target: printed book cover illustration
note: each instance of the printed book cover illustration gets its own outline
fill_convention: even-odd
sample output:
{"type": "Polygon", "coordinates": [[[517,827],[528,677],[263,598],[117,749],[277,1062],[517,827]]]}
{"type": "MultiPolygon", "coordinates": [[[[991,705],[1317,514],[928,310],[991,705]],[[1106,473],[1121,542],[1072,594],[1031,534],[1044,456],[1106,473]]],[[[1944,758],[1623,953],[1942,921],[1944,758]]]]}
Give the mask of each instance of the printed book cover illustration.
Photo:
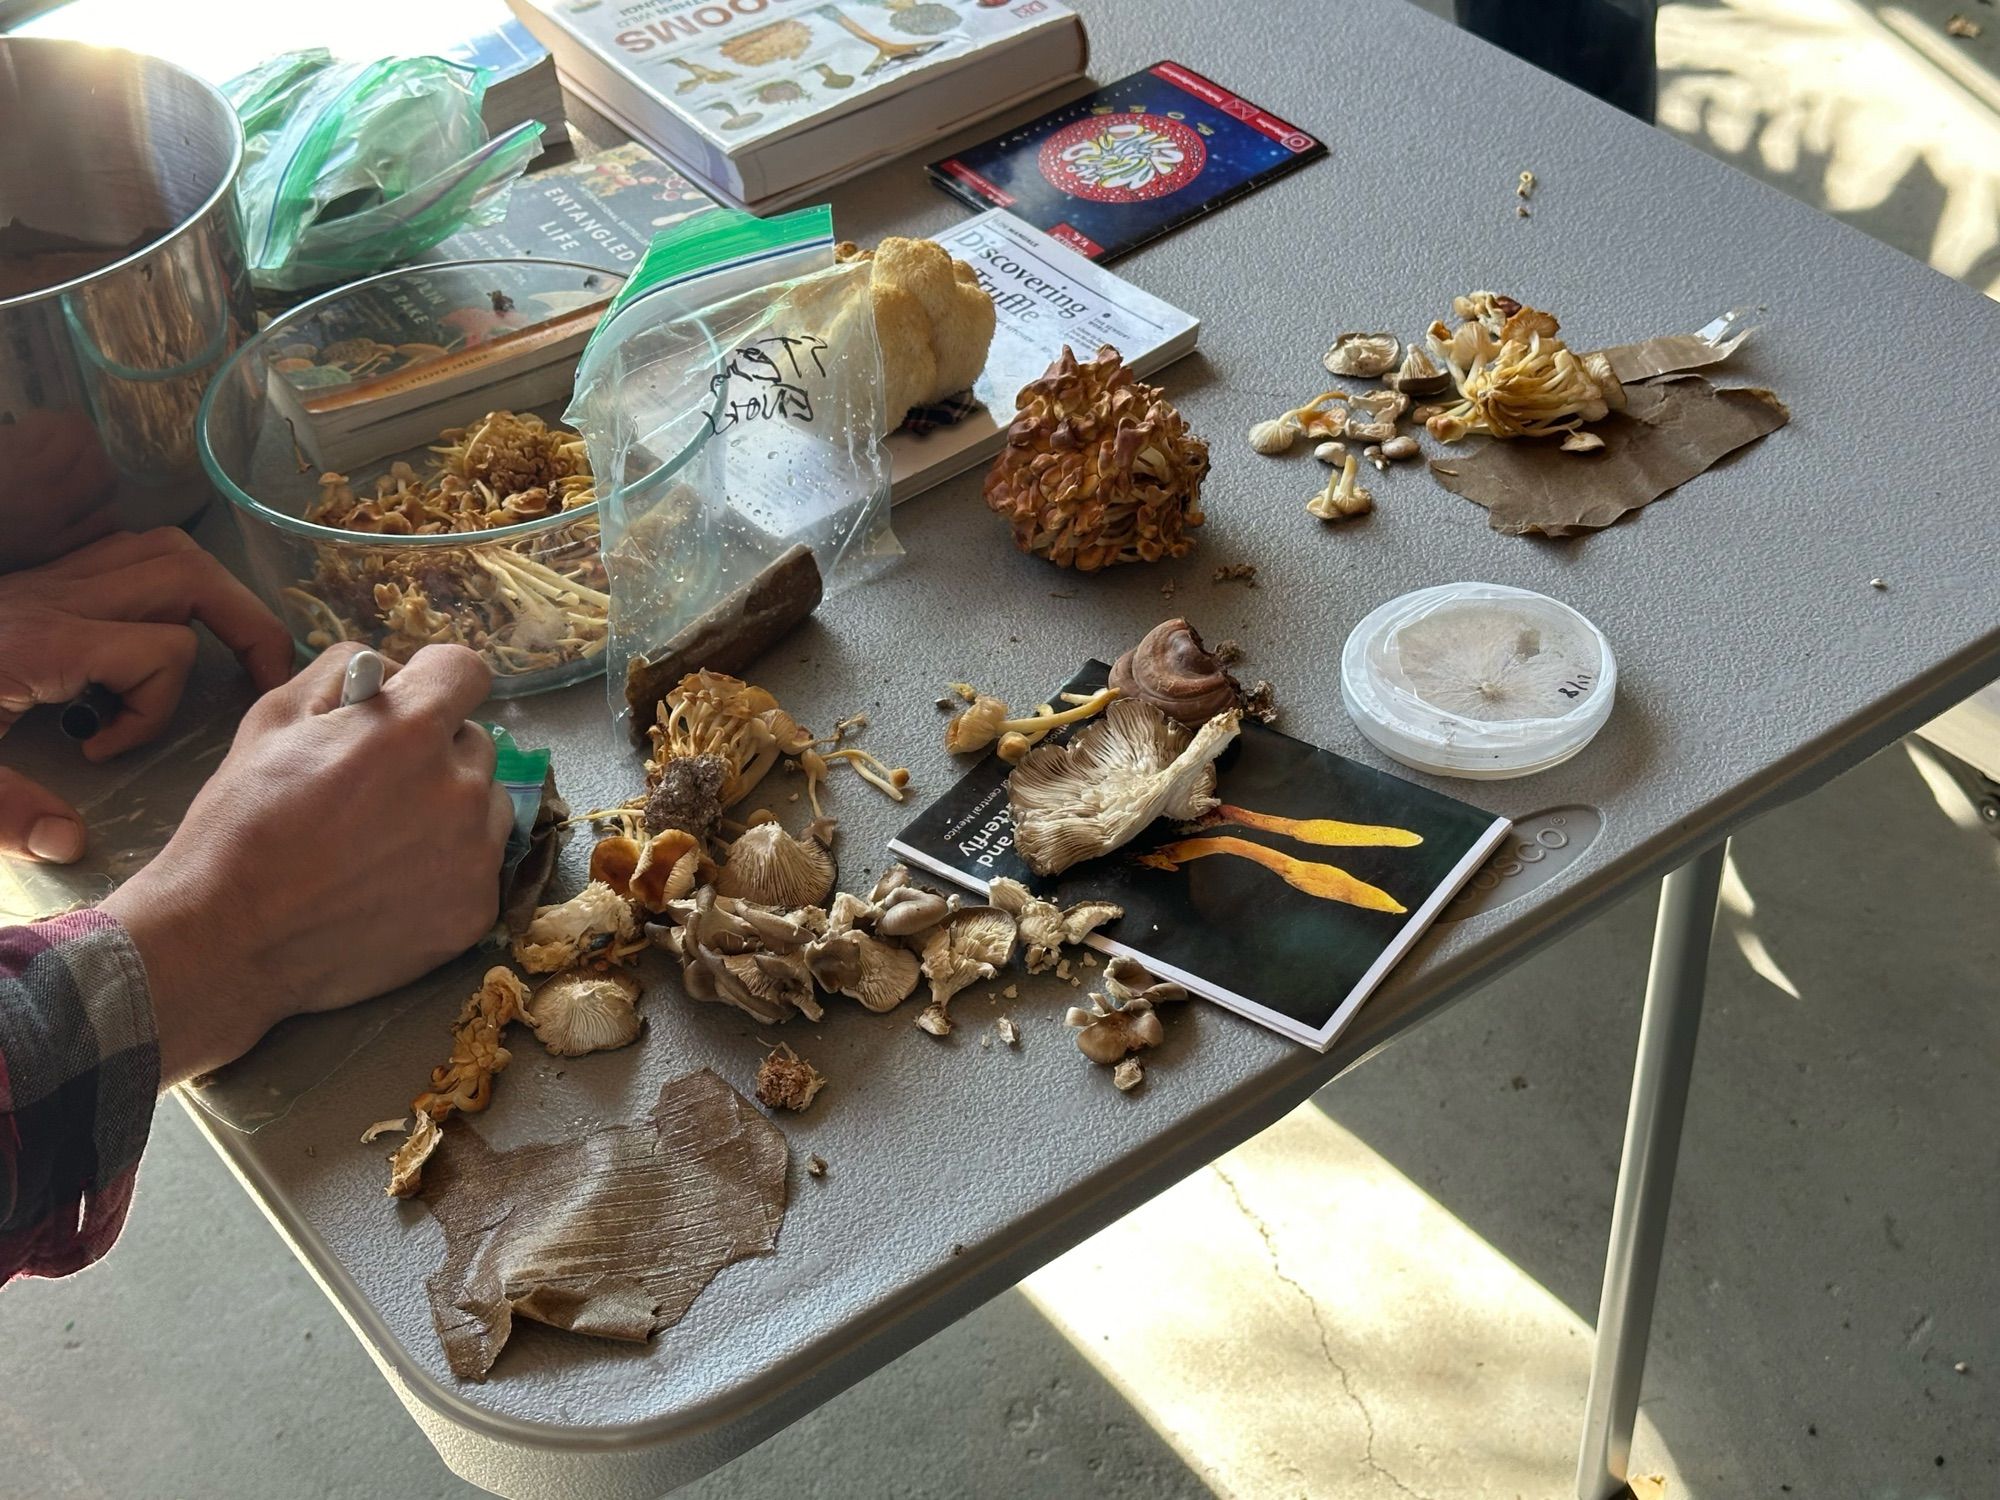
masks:
{"type": "MultiPolygon", "coordinates": [[[[1218,810],[1197,827],[1158,822],[1125,847],[1047,879],[1034,876],[1013,849],[1006,780],[1013,767],[990,754],[891,841],[890,850],[912,865],[983,894],[991,879],[1009,876],[1065,905],[1091,897],[1123,906],[1126,915],[1087,941],[1101,951],[1133,955],[1153,971],[1298,1041],[1325,1050],[1376,986],[1498,845],[1512,826],[1509,821],[1246,720],[1239,738],[1218,763],[1218,810]]],[[[1109,668],[1093,660],[1063,690],[1086,694],[1104,685],[1109,668]]]]}
{"type": "Polygon", "coordinates": [[[497,224],[463,230],[441,242],[423,259],[430,261],[482,258],[546,258],[582,262],[625,273],[638,264],[655,234],[713,209],[717,205],[702,190],[636,142],[532,173],[513,184],[504,216],[497,224]]]}
{"type": "Polygon", "coordinates": [[[1095,260],[1112,260],[1327,153],[1323,142],[1184,67],[1164,61],[1085,96],[993,141],[930,165],[928,171],[941,187],[978,207],[1001,206],[1095,260]]]}

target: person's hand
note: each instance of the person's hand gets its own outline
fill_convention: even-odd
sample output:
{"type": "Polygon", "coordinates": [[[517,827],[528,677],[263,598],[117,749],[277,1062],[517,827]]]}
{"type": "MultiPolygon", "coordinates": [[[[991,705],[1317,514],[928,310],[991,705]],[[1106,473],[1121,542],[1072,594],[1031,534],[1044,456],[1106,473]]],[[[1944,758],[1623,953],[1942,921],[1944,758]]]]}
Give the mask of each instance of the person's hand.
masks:
{"type": "MultiPolygon", "coordinates": [[[[252,592],[182,531],[164,528],[146,533],[111,535],[41,568],[0,576],[0,735],[32,706],[65,703],[93,681],[121,695],[122,710],[81,748],[86,758],[98,762],[151,739],[167,728],[197,654],[193,622],[202,623],[236,653],[260,692],[284,683],[292,662],[292,643],[284,627],[252,592]]],[[[82,856],[86,837],[81,818],[65,800],[12,770],[0,767],[0,852],[64,864],[82,856]]]]}
{"type": "Polygon", "coordinates": [[[338,707],[343,672],[357,646],[334,645],[289,683],[266,695],[246,715],[230,751],[162,852],[100,905],[126,927],[145,961],[160,1040],[163,1086],[232,1060],[286,1015],[340,1007],[406,983],[477,942],[497,919],[500,869],[513,814],[507,794],[491,780],[496,751],[488,734],[465,719],[490,687],[490,670],[477,654],[461,646],[425,646],[367,702],[338,707]]]}

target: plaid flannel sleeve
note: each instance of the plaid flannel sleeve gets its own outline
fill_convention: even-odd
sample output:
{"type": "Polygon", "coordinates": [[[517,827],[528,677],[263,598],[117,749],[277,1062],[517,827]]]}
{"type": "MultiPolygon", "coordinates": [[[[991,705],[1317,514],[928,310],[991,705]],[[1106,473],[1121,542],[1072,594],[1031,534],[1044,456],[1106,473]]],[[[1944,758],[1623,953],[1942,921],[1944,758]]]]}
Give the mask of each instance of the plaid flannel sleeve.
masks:
{"type": "Polygon", "coordinates": [[[159,1080],[159,1056],[144,963],[122,926],[103,912],[84,910],[23,927],[0,928],[0,1285],[19,1275],[65,1275],[99,1259],[118,1236],[129,1207],[138,1160],[148,1137],[159,1080]]]}

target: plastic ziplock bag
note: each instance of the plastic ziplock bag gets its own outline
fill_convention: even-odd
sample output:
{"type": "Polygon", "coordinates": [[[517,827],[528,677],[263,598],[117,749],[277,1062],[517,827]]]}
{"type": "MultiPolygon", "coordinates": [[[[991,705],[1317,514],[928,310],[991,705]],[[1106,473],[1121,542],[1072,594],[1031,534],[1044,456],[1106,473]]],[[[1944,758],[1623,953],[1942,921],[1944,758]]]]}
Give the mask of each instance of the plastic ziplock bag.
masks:
{"type": "Polygon", "coordinates": [[[797,544],[811,549],[828,595],[850,586],[902,551],[889,524],[889,463],[879,444],[886,418],[868,262],[835,263],[830,209],[821,206],[766,220],[718,210],[657,237],[583,351],[566,420],[584,436],[598,484],[603,547],[612,598],[607,683],[614,718],[623,713],[627,662],[659,647],[797,544]]]}
{"type": "Polygon", "coordinates": [[[530,121],[490,141],[480,114],[485,88],[484,73],[433,56],[338,64],[323,50],[284,54],[224,85],[245,126],[245,160],[237,188],[252,281],[261,290],[292,290],[348,280],[407,262],[464,227],[492,221],[504,208],[504,193],[538,153],[543,126],[530,121]]]}

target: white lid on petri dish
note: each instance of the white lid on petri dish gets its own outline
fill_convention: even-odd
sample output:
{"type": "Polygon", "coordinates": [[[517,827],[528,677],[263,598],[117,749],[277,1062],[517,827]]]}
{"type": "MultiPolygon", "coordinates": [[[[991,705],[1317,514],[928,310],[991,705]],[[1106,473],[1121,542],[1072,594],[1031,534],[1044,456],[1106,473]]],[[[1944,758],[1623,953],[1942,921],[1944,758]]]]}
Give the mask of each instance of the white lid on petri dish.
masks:
{"type": "Polygon", "coordinates": [[[1385,754],[1420,771],[1474,779],[1497,779],[1531,774],[1565,762],[1589,743],[1611,713],[1617,672],[1611,647],[1601,632],[1577,611],[1545,595],[1503,585],[1463,582],[1426,588],[1389,601],[1359,623],[1345,642],[1341,664],[1342,701],[1361,732],[1385,754]]]}

